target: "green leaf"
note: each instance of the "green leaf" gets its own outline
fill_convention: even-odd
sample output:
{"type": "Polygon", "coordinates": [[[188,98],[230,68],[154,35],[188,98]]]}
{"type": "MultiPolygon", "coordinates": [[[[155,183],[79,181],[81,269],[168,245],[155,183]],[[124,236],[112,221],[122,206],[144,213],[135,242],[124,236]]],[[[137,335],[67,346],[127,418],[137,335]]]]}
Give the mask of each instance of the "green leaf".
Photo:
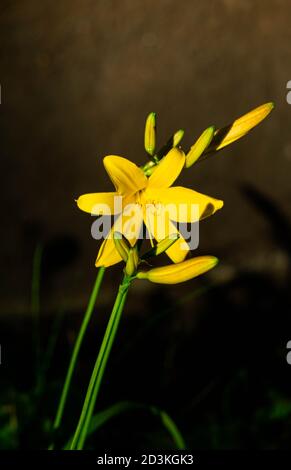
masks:
{"type": "MultiPolygon", "coordinates": [[[[146,411],[153,415],[154,417],[158,418],[165,429],[171,437],[177,449],[185,449],[186,447],[183,437],[176,425],[172,419],[166,412],[162,410],[157,407],[128,401],[123,401],[115,404],[96,414],[92,417],[88,431],[88,436],[93,434],[110,420],[115,417],[121,414],[129,411],[140,410],[146,411]]],[[[65,449],[69,449],[72,437],[69,442],[66,444],[65,449]]]]}

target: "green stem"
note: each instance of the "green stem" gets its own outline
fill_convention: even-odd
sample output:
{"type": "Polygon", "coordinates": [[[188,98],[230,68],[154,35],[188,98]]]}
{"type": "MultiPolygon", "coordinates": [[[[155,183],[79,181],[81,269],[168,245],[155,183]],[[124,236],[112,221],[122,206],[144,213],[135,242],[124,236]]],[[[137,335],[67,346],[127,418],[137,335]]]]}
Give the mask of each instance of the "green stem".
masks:
{"type": "Polygon", "coordinates": [[[176,425],[169,415],[163,411],[157,410],[159,409],[153,408],[156,410],[156,414],[158,414],[164,426],[168,431],[171,436],[177,447],[177,449],[186,449],[186,445],[184,441],[183,437],[176,425]]]}
{"type": "Polygon", "coordinates": [[[117,331],[119,323],[124,306],[130,284],[133,278],[125,275],[120,286],[105,333],[95,364],[87,391],[82,410],[76,430],[70,448],[72,450],[79,450],[83,449],[88,432],[88,430],[98,394],[101,386],[102,380],[110,353],[117,331]]]}
{"type": "MultiPolygon", "coordinates": [[[[70,361],[59,403],[56,415],[53,426],[54,432],[60,427],[68,394],[79,353],[83,340],[85,334],[92,315],[93,311],[100,288],[104,275],[105,271],[105,267],[100,267],[95,282],[84,317],[76,340],[70,361]]],[[[49,447],[53,449],[53,446],[49,447]]]]}

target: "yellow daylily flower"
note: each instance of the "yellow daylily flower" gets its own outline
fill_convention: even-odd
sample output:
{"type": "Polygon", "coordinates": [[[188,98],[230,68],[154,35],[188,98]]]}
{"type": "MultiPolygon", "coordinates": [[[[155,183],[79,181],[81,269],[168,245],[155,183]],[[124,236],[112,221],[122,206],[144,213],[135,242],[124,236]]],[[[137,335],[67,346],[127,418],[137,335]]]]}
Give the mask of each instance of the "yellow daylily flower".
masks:
{"type": "Polygon", "coordinates": [[[130,242],[133,247],[141,228],[145,224],[151,236],[159,242],[168,236],[178,234],[177,240],[165,252],[175,264],[184,260],[189,250],[189,246],[173,222],[193,222],[211,215],[223,206],[223,201],[215,199],[211,197],[183,187],[171,187],[181,172],[185,164],[185,153],[179,149],[173,147],[160,162],[153,173],[148,177],[144,174],[143,170],[132,162],[122,157],[116,156],[106,156],[103,161],[106,170],[117,192],[87,194],[80,196],[76,203],[81,210],[96,215],[103,213],[100,207],[107,204],[110,209],[115,210],[114,199],[117,195],[122,197],[122,209],[105,240],[102,244],[97,257],[96,266],[112,266],[123,259],[116,249],[113,237],[113,233],[117,231],[122,233],[130,242]],[[132,232],[132,224],[127,225],[127,222],[132,220],[132,215],[128,209],[132,207],[141,209],[135,215],[135,225],[134,236],[132,232]],[[193,215],[192,206],[198,206],[198,214],[193,215]],[[181,205],[184,210],[180,210],[181,205]]]}
{"type": "Polygon", "coordinates": [[[175,284],[179,283],[184,282],[200,275],[208,271],[217,265],[218,261],[217,257],[211,256],[203,256],[199,257],[196,257],[180,263],[162,267],[154,268],[146,272],[141,271],[137,273],[137,279],[146,279],[154,283],[169,284],[175,284]]]}

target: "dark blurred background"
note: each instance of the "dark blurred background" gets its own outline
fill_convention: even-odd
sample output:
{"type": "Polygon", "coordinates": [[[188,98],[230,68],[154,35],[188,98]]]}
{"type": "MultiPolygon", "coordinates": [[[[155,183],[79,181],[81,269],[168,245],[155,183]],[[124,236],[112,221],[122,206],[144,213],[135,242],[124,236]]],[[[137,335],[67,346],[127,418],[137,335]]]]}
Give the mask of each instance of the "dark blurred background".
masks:
{"type": "MultiPolygon", "coordinates": [[[[139,282],[132,289],[100,403],[105,406],[122,399],[156,404],[172,413],[190,446],[205,448],[288,448],[291,437],[291,368],[286,361],[286,343],[291,337],[290,305],[291,215],[291,107],[287,102],[287,83],[291,78],[290,46],[291,42],[290,14],[291,6],[289,0],[217,0],[176,2],[172,0],[118,1],[2,1],[0,7],[0,72],[1,94],[0,117],[1,197],[2,203],[0,259],[0,342],[2,346],[2,363],[0,367],[3,395],[3,447],[44,446],[47,439],[38,433],[41,408],[44,422],[52,418],[69,356],[96,273],[94,265],[99,245],[90,236],[91,217],[77,210],[74,199],[83,193],[112,190],[101,159],[110,153],[125,156],[139,164],[147,160],[143,148],[144,120],[151,110],[158,114],[158,137],[160,145],[178,128],[186,129],[182,145],[185,151],[208,125],[220,127],[264,102],[274,101],[276,106],[269,118],[245,138],[183,173],[179,183],[226,201],[223,210],[201,224],[199,254],[211,254],[220,257],[220,265],[205,278],[172,288],[139,282]],[[32,363],[35,354],[33,338],[34,320],[31,311],[31,290],[33,262],[37,248],[41,251],[40,328],[40,350],[44,355],[57,318],[61,317],[56,343],[48,369],[51,387],[45,387],[47,409],[40,398],[37,407],[21,420],[19,414],[33,390],[32,363]]],[[[121,268],[117,265],[108,272],[78,373],[86,384],[114,296],[121,268]]],[[[150,422],[147,436],[143,435],[141,429],[135,435],[129,424],[126,435],[140,446],[152,435],[149,445],[165,446],[159,430],[155,435],[150,422]]],[[[124,421],[103,430],[99,442],[124,442],[124,421]]],[[[83,386],[74,390],[73,406],[77,416],[84,391],[83,386]]]]}

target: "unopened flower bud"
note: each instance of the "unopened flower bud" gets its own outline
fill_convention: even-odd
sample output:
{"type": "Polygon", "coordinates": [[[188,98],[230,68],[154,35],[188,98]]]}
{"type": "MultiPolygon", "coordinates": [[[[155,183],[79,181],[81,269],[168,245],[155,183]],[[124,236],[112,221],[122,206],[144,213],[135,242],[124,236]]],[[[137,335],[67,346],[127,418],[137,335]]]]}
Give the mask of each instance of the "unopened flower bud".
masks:
{"type": "Polygon", "coordinates": [[[156,144],[156,113],[152,112],[148,115],[148,116],[146,120],[145,129],[144,140],[144,144],[146,152],[151,156],[154,156],[155,152],[156,144]]]}
{"type": "Polygon", "coordinates": [[[129,249],[127,262],[126,263],[125,272],[127,276],[131,276],[135,274],[139,263],[139,258],[138,253],[136,245],[135,247],[129,249]]]}
{"type": "Polygon", "coordinates": [[[130,244],[129,243],[123,235],[119,232],[115,232],[114,231],[113,236],[115,247],[122,259],[126,262],[127,262],[130,248],[130,244]]]}
{"type": "Polygon", "coordinates": [[[175,284],[183,282],[189,280],[202,274],[206,272],[215,267],[218,262],[218,258],[211,256],[204,256],[200,257],[196,257],[180,263],[162,267],[154,268],[146,272],[137,272],[137,279],[146,279],[154,283],[169,284],[175,284]]]}
{"type": "Polygon", "coordinates": [[[186,154],[185,167],[187,168],[191,167],[199,158],[207,148],[212,140],[213,138],[215,128],[212,126],[210,127],[209,127],[202,133],[198,139],[191,148],[187,155],[186,154]]]}

